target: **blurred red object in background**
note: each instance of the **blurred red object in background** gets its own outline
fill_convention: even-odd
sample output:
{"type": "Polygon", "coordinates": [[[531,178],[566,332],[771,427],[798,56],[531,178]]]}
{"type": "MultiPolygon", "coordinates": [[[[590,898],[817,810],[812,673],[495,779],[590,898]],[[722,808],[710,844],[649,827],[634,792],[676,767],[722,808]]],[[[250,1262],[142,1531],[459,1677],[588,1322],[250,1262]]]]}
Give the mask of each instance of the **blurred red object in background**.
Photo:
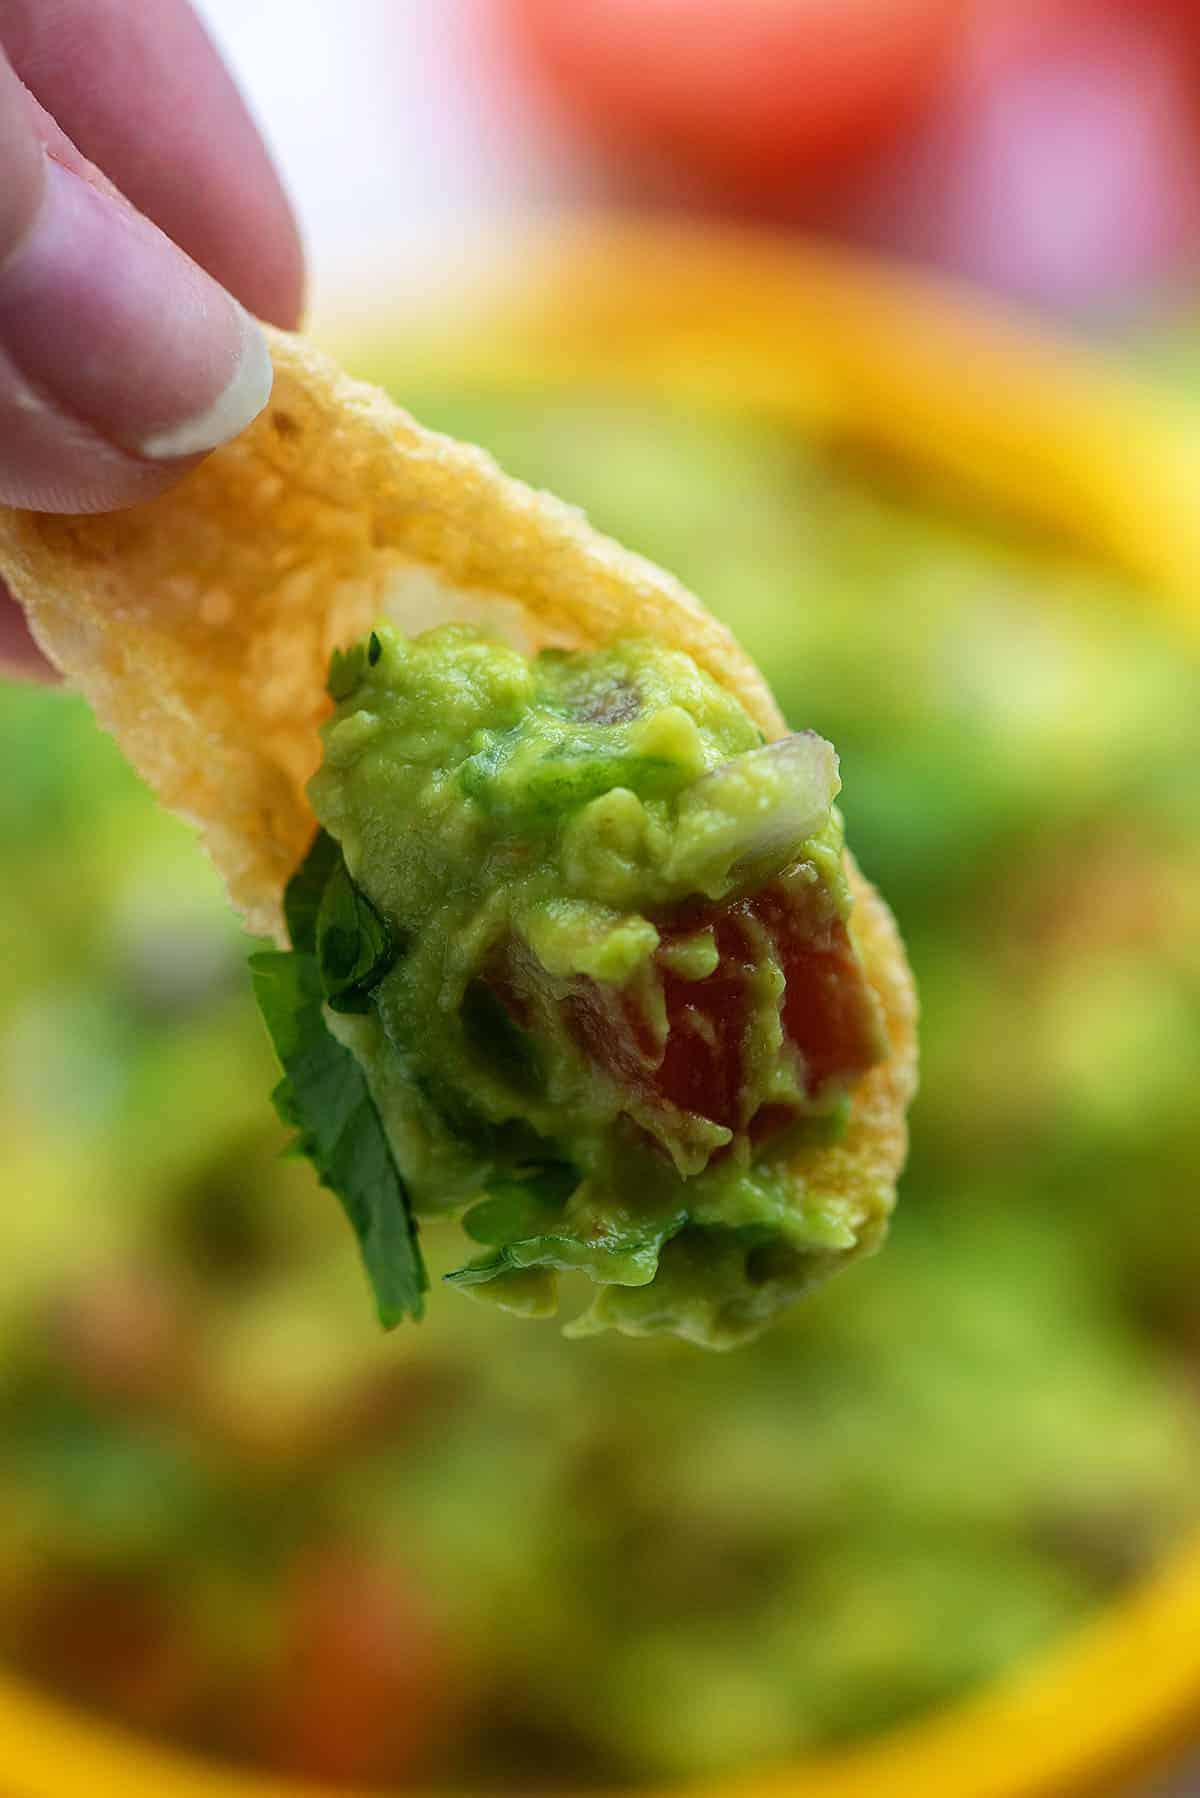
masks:
{"type": "Polygon", "coordinates": [[[446,1722],[451,1659],[446,1640],[423,1604],[420,1582],[354,1548],[332,1544],[314,1553],[296,1569],[285,1610],[278,1692],[259,1720],[267,1738],[262,1746],[271,1764],[307,1778],[340,1783],[405,1780],[446,1722]]]}
{"type": "Polygon", "coordinates": [[[852,235],[923,258],[1019,297],[1061,308],[1123,305],[1194,269],[1200,243],[1200,3],[1188,0],[997,0],[979,9],[953,69],[920,128],[869,174],[831,219],[852,235]]]}
{"type": "Polygon", "coordinates": [[[1070,309],[1125,303],[1191,270],[1200,258],[1200,0],[495,0],[528,69],[638,192],[761,214],[917,256],[1023,298],[1070,309]]]}
{"type": "Polygon", "coordinates": [[[829,170],[856,161],[893,137],[919,114],[942,78],[970,0],[501,0],[531,65],[570,108],[572,116],[628,161],[656,161],[729,195],[754,200],[769,194],[790,193],[829,170]]]}

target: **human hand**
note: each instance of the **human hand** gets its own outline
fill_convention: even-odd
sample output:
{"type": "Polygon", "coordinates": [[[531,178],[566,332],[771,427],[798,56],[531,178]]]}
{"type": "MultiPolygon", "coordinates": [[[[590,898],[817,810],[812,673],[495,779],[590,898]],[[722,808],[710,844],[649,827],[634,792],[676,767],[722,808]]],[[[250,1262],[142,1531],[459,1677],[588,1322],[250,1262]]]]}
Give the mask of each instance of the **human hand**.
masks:
{"type": "MultiPolygon", "coordinates": [[[[265,340],[249,313],[291,328],[302,307],[302,254],[292,213],[261,140],[213,46],[186,0],[0,0],[0,503],[49,511],[95,511],[125,506],[152,496],[251,421],[269,396],[271,371],[265,340]]],[[[32,658],[15,606],[0,599],[0,659],[32,658]]]]}

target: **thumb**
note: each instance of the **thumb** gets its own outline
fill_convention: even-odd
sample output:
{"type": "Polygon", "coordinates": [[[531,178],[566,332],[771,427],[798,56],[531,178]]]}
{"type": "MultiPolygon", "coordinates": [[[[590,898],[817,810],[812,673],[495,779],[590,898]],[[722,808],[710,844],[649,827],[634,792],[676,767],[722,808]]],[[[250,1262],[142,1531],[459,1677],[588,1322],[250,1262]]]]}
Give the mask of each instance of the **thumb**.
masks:
{"type": "Polygon", "coordinates": [[[132,504],[161,490],[190,466],[193,459],[237,434],[266,405],[273,375],[263,332],[235,301],[159,230],[104,183],[46,153],[33,100],[0,54],[0,451],[0,504],[51,511],[95,511],[132,504]]]}

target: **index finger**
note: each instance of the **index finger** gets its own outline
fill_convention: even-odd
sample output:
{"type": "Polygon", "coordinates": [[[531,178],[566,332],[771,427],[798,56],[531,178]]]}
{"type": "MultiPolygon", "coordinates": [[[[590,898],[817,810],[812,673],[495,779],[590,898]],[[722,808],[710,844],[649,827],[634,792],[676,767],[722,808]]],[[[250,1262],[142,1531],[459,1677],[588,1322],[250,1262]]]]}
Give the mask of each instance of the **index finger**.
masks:
{"type": "Polygon", "coordinates": [[[86,158],[103,170],[125,195],[257,316],[290,328],[298,322],[303,302],[303,255],[292,211],[262,139],[229,74],[188,0],[0,0],[0,41],[17,73],[86,158]]]}

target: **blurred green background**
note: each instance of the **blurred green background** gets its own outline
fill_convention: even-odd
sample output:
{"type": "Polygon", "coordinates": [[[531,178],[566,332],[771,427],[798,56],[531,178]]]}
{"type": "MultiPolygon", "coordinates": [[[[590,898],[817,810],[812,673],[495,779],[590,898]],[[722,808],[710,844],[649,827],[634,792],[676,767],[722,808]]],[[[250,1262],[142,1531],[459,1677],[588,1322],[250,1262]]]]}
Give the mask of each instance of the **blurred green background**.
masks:
{"type": "Polygon", "coordinates": [[[509,469],[587,506],[598,524],[677,571],[731,624],[768,672],[791,723],[820,729],[840,747],[849,840],[900,916],[923,995],[923,1090],[913,1114],[913,1153],[890,1246],[755,1346],[723,1359],[674,1343],[562,1342],[555,1324],[521,1323],[437,1290],[424,1326],[381,1337],[338,1206],[282,1148],[267,1098],[276,1071],[248,992],[243,941],[186,827],[160,814],[76,700],[22,686],[1,691],[0,1102],[8,1172],[0,1277],[0,1651],[38,1680],[151,1733],[243,1760],[339,1779],[534,1785],[662,1778],[728,1768],[866,1734],[955,1695],[1061,1636],[1200,1520],[1200,1216],[1192,1200],[1200,1154],[1200,672],[1150,622],[1138,593],[1052,544],[947,513],[865,467],[819,454],[771,427],[601,393],[492,395],[413,390],[403,399],[422,419],[489,446],[509,469]]]}

